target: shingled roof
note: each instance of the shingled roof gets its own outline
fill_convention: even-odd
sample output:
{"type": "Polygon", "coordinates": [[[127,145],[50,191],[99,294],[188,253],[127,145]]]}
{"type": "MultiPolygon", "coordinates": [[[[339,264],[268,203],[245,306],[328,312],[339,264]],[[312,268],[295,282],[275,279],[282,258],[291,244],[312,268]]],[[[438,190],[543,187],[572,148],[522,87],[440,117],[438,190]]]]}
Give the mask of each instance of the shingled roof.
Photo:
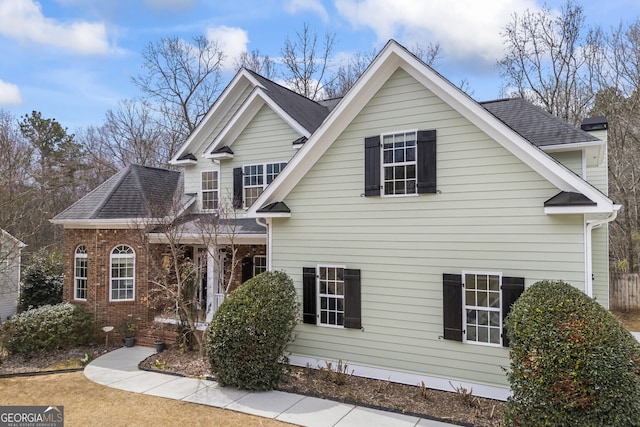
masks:
{"type": "Polygon", "coordinates": [[[553,146],[578,143],[593,142],[600,141],[596,137],[570,124],[521,98],[512,98],[479,103],[486,109],[513,130],[537,147],[553,146]]]}
{"type": "Polygon", "coordinates": [[[308,131],[312,133],[320,126],[335,104],[330,104],[322,105],[290,90],[252,71],[247,70],[257,80],[267,93],[272,100],[288,114],[308,131]]]}
{"type": "Polygon", "coordinates": [[[121,170],[87,195],[53,218],[53,222],[68,220],[115,219],[126,219],[156,217],[165,215],[170,207],[166,201],[171,201],[180,183],[180,173],[175,171],[132,164],[121,170]]]}

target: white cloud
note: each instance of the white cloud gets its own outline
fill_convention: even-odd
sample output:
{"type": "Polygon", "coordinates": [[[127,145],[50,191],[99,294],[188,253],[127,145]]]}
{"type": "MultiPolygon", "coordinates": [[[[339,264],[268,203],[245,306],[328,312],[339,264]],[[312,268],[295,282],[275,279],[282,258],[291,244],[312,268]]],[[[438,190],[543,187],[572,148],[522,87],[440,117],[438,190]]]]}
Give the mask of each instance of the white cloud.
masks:
{"type": "Polygon", "coordinates": [[[154,10],[163,11],[178,11],[191,9],[195,5],[195,0],[144,0],[144,4],[148,7],[154,10]]]}
{"type": "Polygon", "coordinates": [[[326,10],[322,4],[320,0],[290,0],[285,4],[285,9],[288,13],[293,14],[304,11],[310,11],[316,13],[324,22],[328,22],[329,16],[326,10]]]}
{"type": "Polygon", "coordinates": [[[0,80],[0,105],[17,105],[22,103],[22,97],[19,89],[17,85],[0,80]]]}
{"type": "Polygon", "coordinates": [[[479,61],[489,64],[494,64],[496,60],[502,56],[503,40],[500,34],[505,25],[511,21],[514,12],[521,12],[527,8],[533,10],[538,8],[534,0],[493,0],[489,2],[474,0],[434,0],[426,1],[404,0],[336,0],[335,4],[339,14],[357,28],[369,28],[375,32],[380,44],[391,38],[396,38],[408,47],[418,43],[424,45],[431,43],[440,43],[445,57],[457,61],[479,61]]]}
{"type": "Polygon", "coordinates": [[[99,22],[80,21],[68,23],[64,23],[44,16],[39,3],[32,0],[0,0],[0,35],[24,41],[59,47],[82,54],[102,54],[109,51],[105,25],[99,22]]]}
{"type": "Polygon", "coordinates": [[[249,42],[248,32],[240,28],[234,27],[221,26],[208,28],[206,34],[208,39],[217,42],[220,48],[225,55],[225,58],[222,65],[223,69],[228,70],[233,70],[234,66],[234,59],[238,58],[242,53],[247,51],[247,46],[249,42]]]}

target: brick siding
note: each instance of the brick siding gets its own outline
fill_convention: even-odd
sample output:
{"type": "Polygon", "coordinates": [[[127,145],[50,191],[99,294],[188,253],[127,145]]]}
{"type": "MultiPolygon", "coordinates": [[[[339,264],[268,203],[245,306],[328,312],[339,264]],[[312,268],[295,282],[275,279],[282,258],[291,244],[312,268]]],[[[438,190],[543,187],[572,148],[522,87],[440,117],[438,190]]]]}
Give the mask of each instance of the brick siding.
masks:
{"type": "MultiPolygon", "coordinates": [[[[152,245],[149,251],[146,242],[146,237],[142,231],[133,229],[64,229],[64,276],[63,301],[79,304],[94,314],[99,327],[114,326],[114,338],[122,337],[122,328],[125,323],[134,323],[140,332],[145,331],[145,335],[154,335],[154,331],[160,332],[160,328],[153,320],[156,314],[149,299],[149,273],[160,261],[163,251],[161,245],[152,245]],[[135,255],[135,289],[133,301],[109,301],[110,277],[110,253],[117,245],[127,245],[133,248],[135,255]],[[74,299],[74,259],[76,248],[83,244],[87,250],[87,299],[83,301],[74,299]],[[157,259],[150,259],[153,255],[157,259]]],[[[264,255],[266,247],[262,245],[237,247],[237,255],[238,263],[233,273],[232,291],[240,284],[242,271],[242,258],[247,256],[264,255]]],[[[226,262],[225,276],[230,277],[230,262],[226,262]]]]}

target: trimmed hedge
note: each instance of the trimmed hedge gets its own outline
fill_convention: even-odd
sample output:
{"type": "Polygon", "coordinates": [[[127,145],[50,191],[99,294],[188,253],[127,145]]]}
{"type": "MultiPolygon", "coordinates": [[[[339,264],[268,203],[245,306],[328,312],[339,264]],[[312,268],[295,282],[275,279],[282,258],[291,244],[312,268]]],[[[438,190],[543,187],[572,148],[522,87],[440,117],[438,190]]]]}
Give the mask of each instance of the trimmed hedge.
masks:
{"type": "Polygon", "coordinates": [[[97,328],[92,314],[87,312],[82,308],[74,304],[64,303],[52,306],[47,305],[19,313],[0,325],[0,347],[11,354],[19,353],[28,356],[40,351],[54,350],[92,343],[97,335],[97,328]]]}
{"type": "Polygon", "coordinates": [[[286,346],[293,340],[293,331],[299,316],[299,307],[292,279],[283,272],[267,272],[250,279],[229,295],[216,312],[208,330],[208,352],[212,372],[222,386],[233,386],[250,390],[265,390],[274,389],[288,368],[288,359],[285,354],[286,346]]]}
{"type": "Polygon", "coordinates": [[[635,339],[611,313],[581,291],[563,281],[541,281],[529,287],[513,305],[505,323],[511,345],[510,356],[510,369],[507,374],[513,394],[506,404],[505,421],[508,426],[640,426],[640,347],[635,339]]]}

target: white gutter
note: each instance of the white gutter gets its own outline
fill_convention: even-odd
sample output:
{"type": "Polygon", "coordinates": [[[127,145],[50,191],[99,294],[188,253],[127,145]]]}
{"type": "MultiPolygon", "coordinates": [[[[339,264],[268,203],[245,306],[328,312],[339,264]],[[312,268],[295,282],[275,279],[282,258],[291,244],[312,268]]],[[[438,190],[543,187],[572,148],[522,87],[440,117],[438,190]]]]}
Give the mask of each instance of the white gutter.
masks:
{"type": "Polygon", "coordinates": [[[587,220],[585,223],[585,289],[584,291],[587,296],[593,298],[593,270],[592,247],[592,229],[598,228],[615,220],[621,205],[613,205],[614,209],[612,213],[605,218],[596,220],[587,220]]]}

